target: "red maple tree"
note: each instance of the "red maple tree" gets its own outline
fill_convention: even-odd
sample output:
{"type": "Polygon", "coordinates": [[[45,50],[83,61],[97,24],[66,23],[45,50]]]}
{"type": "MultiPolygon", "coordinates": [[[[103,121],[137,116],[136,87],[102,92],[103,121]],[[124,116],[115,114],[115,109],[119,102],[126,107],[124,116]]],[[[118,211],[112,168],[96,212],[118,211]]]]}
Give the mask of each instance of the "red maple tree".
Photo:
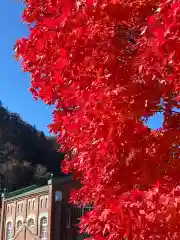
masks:
{"type": "Polygon", "coordinates": [[[126,239],[131,240],[180,239],[180,160],[179,156],[180,136],[180,115],[179,111],[180,91],[180,0],[78,0],[26,0],[26,5],[23,15],[23,21],[28,23],[30,31],[29,37],[18,40],[15,47],[16,57],[21,63],[24,70],[31,73],[31,91],[36,99],[40,98],[47,104],[55,104],[54,120],[50,127],[51,131],[58,135],[58,141],[61,145],[61,151],[66,151],[66,158],[63,164],[63,172],[72,172],[74,177],[83,183],[81,190],[73,191],[71,201],[80,204],[93,204],[94,209],[83,217],[81,223],[81,231],[85,230],[95,239],[115,240],[126,239]],[[163,114],[163,124],[159,129],[153,130],[147,127],[148,119],[158,113],[163,114]]]}

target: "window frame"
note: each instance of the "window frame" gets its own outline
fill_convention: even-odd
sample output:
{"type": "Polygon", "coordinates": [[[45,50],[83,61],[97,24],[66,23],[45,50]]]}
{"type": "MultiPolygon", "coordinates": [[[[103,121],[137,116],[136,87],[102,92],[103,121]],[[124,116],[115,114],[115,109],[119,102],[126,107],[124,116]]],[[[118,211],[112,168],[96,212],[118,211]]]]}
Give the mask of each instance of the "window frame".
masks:
{"type": "Polygon", "coordinates": [[[12,215],[13,209],[13,203],[10,207],[10,212],[12,215]]]}
{"type": "Polygon", "coordinates": [[[18,202],[17,205],[17,212],[20,212],[20,202],[18,202]]]}
{"type": "Polygon", "coordinates": [[[76,210],[76,224],[79,224],[82,216],[83,216],[88,212],[93,210],[93,206],[89,205],[83,207],[77,206],[75,210],[76,210]]]}
{"type": "Polygon", "coordinates": [[[23,212],[24,204],[25,203],[21,202],[21,212],[23,212]]]}
{"type": "Polygon", "coordinates": [[[22,220],[18,220],[16,223],[16,229],[19,230],[23,225],[23,224],[22,220]],[[20,223],[21,223],[21,225],[17,224],[20,223]]]}
{"type": "Polygon", "coordinates": [[[42,209],[44,204],[43,203],[44,201],[43,200],[45,199],[41,198],[40,199],[40,208],[42,209]]]}
{"type": "Polygon", "coordinates": [[[28,199],[28,210],[31,210],[31,199],[28,199]]]}
{"type": "Polygon", "coordinates": [[[32,210],[36,209],[35,208],[35,199],[33,199],[32,202],[32,210]]]}
{"type": "Polygon", "coordinates": [[[46,216],[42,216],[40,220],[40,226],[39,239],[42,240],[47,240],[48,238],[48,218],[46,216]],[[47,222],[43,223],[43,221],[44,220],[47,222]]]}
{"type": "Polygon", "coordinates": [[[10,221],[8,221],[6,225],[6,240],[12,240],[13,236],[11,235],[13,235],[13,231],[12,222],[10,221]]]}
{"type": "Polygon", "coordinates": [[[32,218],[29,218],[27,224],[29,228],[33,228],[35,226],[35,222],[34,218],[30,217],[32,218]],[[33,224],[29,224],[32,219],[33,224]]]}
{"type": "Polygon", "coordinates": [[[44,208],[48,208],[48,197],[45,197],[45,199],[44,208]]]}
{"type": "Polygon", "coordinates": [[[7,213],[9,213],[10,209],[10,205],[8,203],[7,205],[7,213]]]}

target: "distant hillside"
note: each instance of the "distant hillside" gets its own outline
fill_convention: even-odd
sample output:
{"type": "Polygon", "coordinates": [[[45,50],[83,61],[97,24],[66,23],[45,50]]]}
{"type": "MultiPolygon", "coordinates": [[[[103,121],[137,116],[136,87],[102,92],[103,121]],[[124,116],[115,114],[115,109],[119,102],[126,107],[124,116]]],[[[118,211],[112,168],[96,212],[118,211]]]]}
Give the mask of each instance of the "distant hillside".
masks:
{"type": "Polygon", "coordinates": [[[55,174],[62,175],[60,169],[60,165],[64,155],[57,152],[58,146],[55,137],[46,137],[43,132],[38,131],[36,128],[25,122],[21,118],[17,113],[9,112],[0,102],[0,179],[1,189],[6,188],[10,191],[24,187],[34,183],[38,184],[42,184],[49,178],[50,172],[55,174]]]}

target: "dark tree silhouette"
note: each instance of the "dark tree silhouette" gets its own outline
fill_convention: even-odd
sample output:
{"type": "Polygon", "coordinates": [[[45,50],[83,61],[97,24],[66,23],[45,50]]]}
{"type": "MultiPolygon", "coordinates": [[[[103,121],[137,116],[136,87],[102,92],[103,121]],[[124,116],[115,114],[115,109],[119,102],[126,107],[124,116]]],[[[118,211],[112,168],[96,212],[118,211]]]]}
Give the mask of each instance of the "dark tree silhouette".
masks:
{"type": "Polygon", "coordinates": [[[20,116],[16,113],[9,112],[0,101],[0,178],[1,190],[6,187],[10,191],[18,189],[29,185],[34,183],[39,184],[45,184],[51,172],[52,174],[59,175],[63,175],[60,168],[62,159],[65,158],[63,154],[57,152],[58,147],[56,141],[56,136],[46,137],[43,132],[38,131],[35,127],[22,120],[20,116]]]}

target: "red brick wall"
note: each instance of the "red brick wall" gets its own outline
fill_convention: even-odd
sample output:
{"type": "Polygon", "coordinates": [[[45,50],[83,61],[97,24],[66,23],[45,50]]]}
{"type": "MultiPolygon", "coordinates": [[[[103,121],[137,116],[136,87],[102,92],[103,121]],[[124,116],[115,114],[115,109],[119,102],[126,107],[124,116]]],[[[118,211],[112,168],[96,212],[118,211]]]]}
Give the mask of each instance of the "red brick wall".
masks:
{"type": "Polygon", "coordinates": [[[48,217],[48,240],[76,240],[77,236],[77,229],[74,225],[76,218],[75,213],[73,210],[73,206],[69,205],[69,200],[70,192],[72,188],[79,187],[79,183],[75,181],[70,180],[64,181],[52,180],[49,184],[45,191],[34,194],[26,193],[28,194],[21,198],[17,196],[11,199],[6,199],[2,203],[2,209],[1,213],[4,214],[4,221],[1,217],[1,228],[3,231],[0,230],[0,240],[6,240],[6,231],[7,221],[11,221],[13,224],[13,234],[16,240],[31,240],[35,238],[35,236],[39,236],[40,231],[39,220],[44,214],[48,217]],[[35,223],[33,229],[29,229],[28,225],[28,216],[34,217],[35,223]],[[62,201],[56,201],[55,198],[57,190],[62,192],[62,201]],[[68,217],[67,212],[69,208],[71,212],[71,225],[67,226],[68,217]],[[17,225],[17,221],[18,219],[23,221],[23,225],[18,232],[17,225]],[[45,199],[46,195],[48,198],[48,206],[45,206],[45,199]],[[41,201],[42,197],[44,203],[41,207],[41,201]],[[31,202],[29,206],[29,201],[31,202]]]}
{"type": "Polygon", "coordinates": [[[79,182],[71,180],[69,180],[69,181],[61,183],[57,183],[53,185],[54,190],[52,196],[54,200],[56,191],[61,191],[62,193],[62,198],[63,198],[61,203],[57,202],[54,201],[54,211],[55,209],[54,219],[51,220],[54,224],[54,236],[53,240],[75,240],[76,238],[77,233],[77,229],[74,225],[76,216],[75,215],[73,210],[73,206],[69,204],[69,199],[72,188],[76,188],[80,186],[79,182]],[[67,212],[69,208],[71,211],[71,216],[70,227],[67,226],[68,216],[67,212]]]}
{"type": "Polygon", "coordinates": [[[1,240],[5,240],[6,238],[6,232],[7,222],[11,220],[13,227],[13,236],[16,236],[16,240],[32,240],[32,237],[39,235],[39,217],[41,217],[45,214],[46,215],[48,215],[48,204],[46,207],[45,204],[46,195],[49,199],[49,192],[45,192],[37,194],[27,196],[17,199],[6,199],[4,203],[4,210],[2,213],[4,212],[4,219],[3,221],[1,220],[3,223],[2,229],[3,229],[2,233],[1,240]],[[33,218],[35,224],[33,228],[31,229],[27,226],[27,222],[29,218],[33,218]],[[17,227],[17,221],[18,221],[21,220],[23,225],[18,231],[17,227]],[[42,197],[44,201],[42,207],[41,205],[41,201],[42,197]],[[31,204],[29,206],[29,200],[31,204]]]}

